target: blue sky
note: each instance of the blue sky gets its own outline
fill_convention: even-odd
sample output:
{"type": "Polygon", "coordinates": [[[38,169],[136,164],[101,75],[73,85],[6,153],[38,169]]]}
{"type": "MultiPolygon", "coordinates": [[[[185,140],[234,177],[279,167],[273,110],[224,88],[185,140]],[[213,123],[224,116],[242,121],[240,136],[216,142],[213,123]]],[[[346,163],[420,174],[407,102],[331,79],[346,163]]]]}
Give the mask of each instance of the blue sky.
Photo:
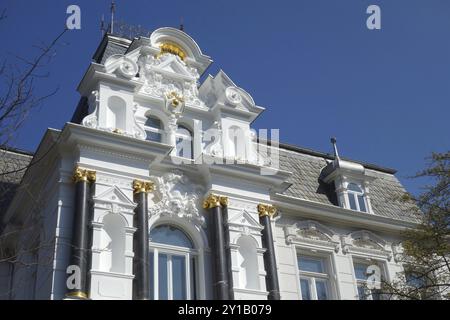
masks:
{"type": "MultiPolygon", "coordinates": [[[[330,136],[337,136],[340,155],[398,169],[397,175],[409,190],[416,193],[423,182],[406,179],[425,166],[425,158],[433,151],[450,150],[450,0],[369,0],[351,0],[205,1],[148,1],[117,0],[116,18],[151,30],[164,26],[178,26],[182,16],[186,30],[215,62],[206,72],[214,74],[221,68],[241,87],[250,93],[258,105],[267,108],[254,124],[255,128],[280,128],[280,141],[331,153],[330,136]],[[371,31],[366,28],[366,8],[372,4],[380,5],[382,18],[382,30],[371,31]]],[[[0,35],[2,39],[0,58],[14,62],[14,55],[33,57],[37,52],[33,45],[51,41],[63,28],[66,18],[66,7],[71,4],[80,5],[82,15],[81,22],[82,29],[66,33],[47,70],[51,76],[39,81],[36,93],[46,93],[59,86],[59,91],[39,109],[32,112],[14,142],[14,146],[33,151],[40,141],[47,127],[60,128],[70,119],[79,99],[76,89],[101,39],[99,27],[101,15],[109,19],[109,1],[1,0],[0,7],[7,9],[7,18],[0,23],[0,35]]]]}

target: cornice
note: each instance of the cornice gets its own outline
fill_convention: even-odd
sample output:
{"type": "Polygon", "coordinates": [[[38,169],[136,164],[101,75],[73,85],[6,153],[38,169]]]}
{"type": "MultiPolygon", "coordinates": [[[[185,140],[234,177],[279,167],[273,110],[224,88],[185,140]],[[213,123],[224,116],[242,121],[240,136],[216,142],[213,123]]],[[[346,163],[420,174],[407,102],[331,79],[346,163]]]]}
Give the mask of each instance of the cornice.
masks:
{"type": "Polygon", "coordinates": [[[65,147],[70,147],[82,145],[82,148],[92,148],[96,149],[100,152],[114,153],[118,153],[125,157],[144,160],[148,161],[152,161],[156,159],[160,160],[170,153],[173,147],[165,144],[143,140],[116,134],[111,132],[103,131],[91,128],[85,127],[81,125],[70,123],[66,123],[61,134],[61,142],[67,145],[65,147]]]}
{"type": "Polygon", "coordinates": [[[292,210],[293,214],[289,211],[289,215],[291,215],[308,216],[318,219],[330,220],[348,225],[353,225],[357,227],[370,227],[395,233],[412,228],[416,228],[419,224],[412,222],[399,220],[368,213],[359,212],[339,207],[301,199],[277,193],[272,196],[272,202],[281,210],[285,209],[292,210]]]}

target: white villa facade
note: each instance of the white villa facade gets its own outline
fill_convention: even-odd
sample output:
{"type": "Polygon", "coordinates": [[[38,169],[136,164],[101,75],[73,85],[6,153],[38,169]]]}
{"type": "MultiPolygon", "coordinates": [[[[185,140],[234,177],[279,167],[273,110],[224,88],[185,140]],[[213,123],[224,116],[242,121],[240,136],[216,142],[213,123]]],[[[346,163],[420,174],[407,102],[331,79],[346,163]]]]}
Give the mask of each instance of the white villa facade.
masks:
{"type": "Polygon", "coordinates": [[[148,37],[128,39],[106,34],[78,88],[81,98],[72,120],[60,130],[48,129],[33,157],[11,153],[11,157],[23,157],[34,162],[22,177],[16,193],[0,215],[0,232],[3,236],[0,260],[0,299],[330,299],[347,300],[380,298],[376,291],[365,288],[372,268],[378,268],[382,279],[393,280],[402,267],[397,256],[401,253],[401,231],[416,226],[417,216],[399,198],[405,191],[391,169],[341,158],[336,147],[333,155],[282,144],[269,144],[263,139],[256,140],[250,125],[264,109],[256,104],[250,94],[238,86],[222,70],[199,83],[200,77],[212,62],[188,34],[175,28],[159,28],[148,37]],[[68,286],[68,277],[76,273],[75,288],[68,286]],[[15,256],[14,263],[8,260],[7,256],[15,256]]]}

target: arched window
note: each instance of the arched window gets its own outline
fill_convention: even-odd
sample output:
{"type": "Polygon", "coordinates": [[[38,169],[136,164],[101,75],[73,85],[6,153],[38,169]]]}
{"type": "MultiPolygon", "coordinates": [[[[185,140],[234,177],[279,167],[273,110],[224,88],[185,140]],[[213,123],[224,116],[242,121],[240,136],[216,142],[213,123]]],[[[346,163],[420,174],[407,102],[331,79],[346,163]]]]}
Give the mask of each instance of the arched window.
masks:
{"type": "Polygon", "coordinates": [[[182,125],[178,125],[178,127],[176,133],[176,146],[177,156],[185,158],[193,159],[193,136],[191,131],[186,127],[182,125]]]}
{"type": "Polygon", "coordinates": [[[349,183],[347,187],[347,191],[350,209],[360,211],[367,212],[367,208],[366,204],[363,190],[357,184],[353,183],[349,183]]]}
{"type": "Polygon", "coordinates": [[[149,116],[148,118],[147,116],[147,120],[144,125],[144,128],[146,132],[147,136],[146,140],[158,142],[162,142],[162,138],[164,131],[164,129],[161,120],[155,117],[151,116],[149,116]]]}
{"type": "Polygon", "coordinates": [[[192,242],[184,232],[176,227],[169,225],[161,225],[154,228],[150,231],[150,277],[151,299],[160,300],[192,300],[196,298],[196,264],[197,250],[195,250],[192,242]]]}

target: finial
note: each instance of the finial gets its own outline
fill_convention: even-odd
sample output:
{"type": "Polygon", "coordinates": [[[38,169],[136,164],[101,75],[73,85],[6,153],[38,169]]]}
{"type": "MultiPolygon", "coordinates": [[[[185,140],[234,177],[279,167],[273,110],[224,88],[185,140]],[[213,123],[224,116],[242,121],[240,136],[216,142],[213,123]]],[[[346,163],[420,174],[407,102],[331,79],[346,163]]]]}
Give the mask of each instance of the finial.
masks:
{"type": "Polygon", "coordinates": [[[339,160],[339,155],[337,147],[337,141],[335,137],[331,137],[331,140],[330,138],[332,145],[333,143],[334,154],[336,159],[339,160]]]}
{"type": "Polygon", "coordinates": [[[182,31],[184,31],[184,25],[183,21],[184,23],[183,18],[181,15],[180,21],[180,25],[179,29],[182,31]]]}
{"type": "Polygon", "coordinates": [[[105,32],[105,25],[104,14],[102,14],[101,22],[100,25],[100,29],[102,34],[102,38],[104,36],[105,32]]]}

